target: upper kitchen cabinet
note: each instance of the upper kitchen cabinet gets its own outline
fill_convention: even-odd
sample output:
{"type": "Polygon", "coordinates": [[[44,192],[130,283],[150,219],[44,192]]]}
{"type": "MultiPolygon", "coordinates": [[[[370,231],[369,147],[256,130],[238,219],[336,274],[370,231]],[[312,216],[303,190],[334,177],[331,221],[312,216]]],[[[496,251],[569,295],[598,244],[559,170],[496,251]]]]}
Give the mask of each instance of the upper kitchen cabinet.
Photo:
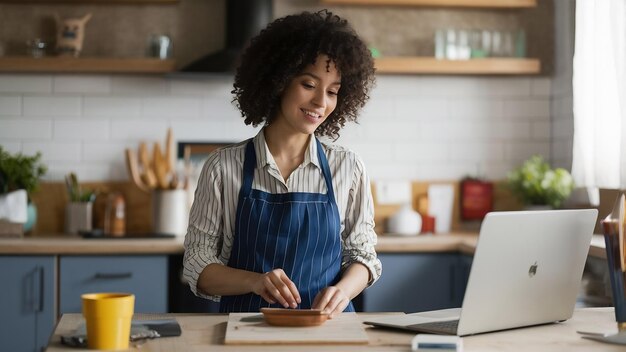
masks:
{"type": "Polygon", "coordinates": [[[551,74],[554,43],[553,24],[554,11],[552,1],[520,0],[320,0],[321,4],[340,14],[345,13],[358,32],[381,54],[376,60],[377,73],[383,74],[496,75],[520,75],[551,74]],[[447,58],[446,50],[449,46],[450,32],[453,36],[452,43],[465,40],[465,47],[470,53],[470,42],[482,42],[485,34],[492,35],[491,43],[500,42],[499,54],[474,52],[471,48],[471,55],[461,56],[451,59],[447,58]],[[505,46],[512,50],[501,49],[505,46]]]}
{"type": "Polygon", "coordinates": [[[51,72],[80,73],[163,73],[175,71],[208,53],[217,51],[224,46],[225,1],[165,0],[116,0],[112,1],[90,0],[0,0],[0,72],[51,72]],[[54,46],[57,26],[55,18],[80,18],[89,13],[93,14],[85,26],[83,49],[78,58],[56,55],[54,46]],[[151,39],[160,36],[170,37],[171,56],[163,60],[151,57],[149,53],[153,47],[151,39]]]}

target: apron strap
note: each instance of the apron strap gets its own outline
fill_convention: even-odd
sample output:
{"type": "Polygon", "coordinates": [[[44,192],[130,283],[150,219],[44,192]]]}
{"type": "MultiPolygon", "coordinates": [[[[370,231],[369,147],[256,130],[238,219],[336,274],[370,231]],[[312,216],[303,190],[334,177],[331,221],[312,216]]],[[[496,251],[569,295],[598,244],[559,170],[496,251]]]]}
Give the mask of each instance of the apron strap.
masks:
{"type": "MultiPolygon", "coordinates": [[[[242,187],[240,191],[240,195],[248,196],[252,189],[252,185],[254,174],[254,170],[256,166],[256,155],[253,140],[250,140],[246,146],[246,153],[244,162],[242,187]]],[[[318,157],[327,188],[327,193],[332,203],[335,203],[335,199],[331,173],[327,159],[320,142],[317,138],[313,136],[315,139],[317,146],[317,151],[318,157]]]]}
{"type": "Polygon", "coordinates": [[[322,170],[325,180],[327,188],[327,194],[329,197],[330,202],[335,203],[335,199],[333,187],[331,174],[328,162],[325,154],[319,141],[316,137],[312,137],[316,140],[317,145],[318,157],[322,170]]]}
{"type": "Polygon", "coordinates": [[[252,184],[254,175],[254,170],[256,166],[256,157],[254,145],[253,140],[250,140],[246,146],[246,153],[244,162],[243,173],[243,181],[242,186],[240,190],[240,196],[249,196],[251,192],[252,188],[252,184]]]}

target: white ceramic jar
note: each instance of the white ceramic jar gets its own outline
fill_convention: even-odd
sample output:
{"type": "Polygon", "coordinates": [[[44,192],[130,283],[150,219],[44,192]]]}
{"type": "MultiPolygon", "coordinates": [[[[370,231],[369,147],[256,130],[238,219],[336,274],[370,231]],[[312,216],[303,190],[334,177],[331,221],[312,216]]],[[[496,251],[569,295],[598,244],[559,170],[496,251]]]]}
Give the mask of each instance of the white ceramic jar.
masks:
{"type": "Polygon", "coordinates": [[[422,222],[420,214],[414,210],[412,208],[410,204],[405,204],[400,209],[400,210],[390,217],[387,221],[387,233],[410,236],[419,234],[421,230],[422,222]]]}

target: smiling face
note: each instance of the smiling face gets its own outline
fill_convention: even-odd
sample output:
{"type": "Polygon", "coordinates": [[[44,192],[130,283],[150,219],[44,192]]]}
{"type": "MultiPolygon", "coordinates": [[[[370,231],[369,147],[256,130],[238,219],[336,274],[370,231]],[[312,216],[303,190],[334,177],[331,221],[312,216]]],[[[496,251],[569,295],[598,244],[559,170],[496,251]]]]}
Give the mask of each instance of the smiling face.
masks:
{"type": "Polygon", "coordinates": [[[314,133],[318,126],[323,123],[334,110],[337,105],[337,101],[341,78],[334,62],[330,62],[327,69],[328,58],[326,55],[319,55],[314,64],[309,65],[301,72],[293,78],[286,88],[283,93],[279,110],[272,122],[273,125],[279,125],[288,133],[309,135],[314,133]]]}

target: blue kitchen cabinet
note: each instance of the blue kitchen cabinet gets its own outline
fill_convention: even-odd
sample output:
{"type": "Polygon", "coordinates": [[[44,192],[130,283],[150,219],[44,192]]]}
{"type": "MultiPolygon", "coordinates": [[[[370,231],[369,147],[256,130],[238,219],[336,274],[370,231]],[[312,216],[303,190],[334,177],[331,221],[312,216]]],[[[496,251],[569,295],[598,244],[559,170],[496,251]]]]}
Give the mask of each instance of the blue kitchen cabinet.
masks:
{"type": "Polygon", "coordinates": [[[16,352],[23,351],[27,352],[42,351],[48,343],[49,337],[53,330],[55,322],[55,317],[53,304],[55,300],[54,283],[55,256],[0,256],[0,282],[2,286],[0,290],[0,350],[16,352]]]}
{"type": "Polygon", "coordinates": [[[378,255],[383,265],[383,272],[381,277],[374,285],[363,292],[363,310],[367,312],[415,312],[456,307],[460,307],[461,305],[466,282],[466,271],[462,265],[461,255],[454,253],[436,253],[432,254],[410,253],[383,253],[378,255]]]}
{"type": "Polygon", "coordinates": [[[59,275],[59,288],[60,294],[59,313],[81,313],[81,295],[85,293],[100,292],[120,292],[131,293],[135,295],[135,313],[167,313],[168,271],[168,257],[164,255],[157,255],[153,256],[64,256],[60,258],[59,275]]]}
{"type": "Polygon", "coordinates": [[[462,306],[462,302],[469,277],[473,260],[473,256],[465,254],[459,254],[459,258],[460,274],[458,287],[459,291],[458,290],[458,295],[461,301],[460,302],[462,306]]]}

